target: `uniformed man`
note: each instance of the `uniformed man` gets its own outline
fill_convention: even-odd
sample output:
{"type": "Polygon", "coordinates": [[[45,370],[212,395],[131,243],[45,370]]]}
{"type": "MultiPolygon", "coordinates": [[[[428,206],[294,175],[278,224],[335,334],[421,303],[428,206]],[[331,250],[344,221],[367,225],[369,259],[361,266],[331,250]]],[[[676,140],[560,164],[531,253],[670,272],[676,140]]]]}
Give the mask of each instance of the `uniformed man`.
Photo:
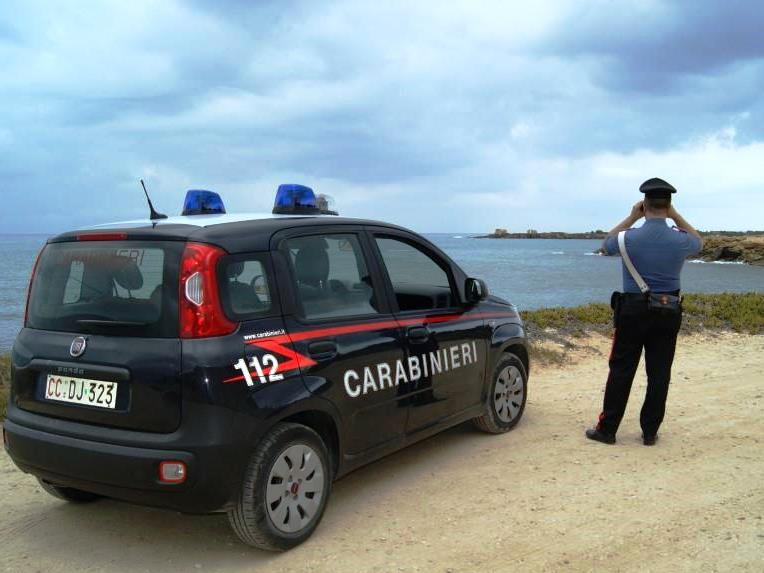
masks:
{"type": "Polygon", "coordinates": [[[687,257],[698,253],[703,245],[700,235],[672,206],[671,196],[677,190],[664,180],[653,178],[643,183],[639,189],[646,196],[632,207],[631,214],[610,231],[603,244],[603,250],[608,255],[620,254],[618,234],[625,230],[623,241],[627,256],[641,279],[635,278],[627,267],[627,260],[623,265],[623,293],[614,293],[611,305],[614,309],[615,332],[609,363],[609,372],[605,392],[603,409],[596,427],[586,430],[586,438],[612,445],[624,413],[635,373],[644,347],[647,378],[647,390],[640,417],[644,445],[654,445],[663,419],[677,337],[681,322],[681,306],[679,297],[680,287],[680,272],[687,257]],[[642,216],[646,219],[640,228],[631,228],[642,216]],[[669,227],[666,219],[672,219],[677,227],[669,227]]]}

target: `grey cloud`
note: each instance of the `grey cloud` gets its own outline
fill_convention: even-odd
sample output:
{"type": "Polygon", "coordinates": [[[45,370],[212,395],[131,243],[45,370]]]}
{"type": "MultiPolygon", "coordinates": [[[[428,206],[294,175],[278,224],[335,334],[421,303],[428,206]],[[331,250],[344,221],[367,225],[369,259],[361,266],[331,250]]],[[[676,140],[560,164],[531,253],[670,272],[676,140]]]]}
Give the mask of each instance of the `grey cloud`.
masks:
{"type": "Polygon", "coordinates": [[[650,4],[641,27],[630,9],[579,13],[588,4],[561,5],[562,27],[539,26],[539,31],[519,39],[524,30],[510,27],[522,15],[502,5],[410,6],[406,3],[375,5],[351,2],[164,2],[142,7],[113,3],[87,24],[95,27],[101,18],[114,35],[87,29],[81,32],[99,46],[69,40],[80,22],[62,18],[63,40],[51,43],[43,8],[20,2],[12,17],[17,38],[12,45],[1,36],[10,11],[0,18],[0,50],[7,49],[16,81],[0,80],[0,190],[16,207],[14,218],[0,214],[2,228],[31,224],[47,229],[94,223],[117,213],[118,219],[145,214],[136,181],[146,177],[161,208],[174,213],[185,186],[228,189],[242,206],[250,193],[271,194],[276,176],[334,186],[354,214],[387,217],[430,231],[424,212],[443,229],[479,229],[512,206],[530,225],[565,227],[578,195],[566,195],[587,172],[567,169],[600,154],[626,154],[642,149],[664,154],[733,125],[740,145],[763,140],[762,61],[750,31],[762,23],[740,3],[723,15],[710,3],[650,4]],[[409,197],[406,210],[372,196],[375,192],[409,197]],[[63,64],[63,72],[39,57],[46,49],[63,64]],[[738,32],[712,30],[712,23],[731,28],[751,16],[738,32]],[[557,207],[554,222],[545,208],[554,193],[557,207]],[[545,171],[565,173],[565,179],[556,180],[545,171]],[[487,203],[469,203],[471,193],[487,203]],[[157,16],[143,20],[142,9],[157,16]]]}
{"type": "Polygon", "coordinates": [[[741,62],[764,59],[764,45],[761,34],[764,23],[764,14],[759,3],[742,0],[718,1],[712,0],[661,2],[655,6],[642,3],[610,2],[587,3],[570,15],[560,35],[551,38],[546,46],[556,53],[568,56],[591,56],[603,58],[604,68],[598,79],[611,89],[662,94],[683,91],[688,87],[687,78],[695,76],[720,76],[730,67],[741,62]]]}

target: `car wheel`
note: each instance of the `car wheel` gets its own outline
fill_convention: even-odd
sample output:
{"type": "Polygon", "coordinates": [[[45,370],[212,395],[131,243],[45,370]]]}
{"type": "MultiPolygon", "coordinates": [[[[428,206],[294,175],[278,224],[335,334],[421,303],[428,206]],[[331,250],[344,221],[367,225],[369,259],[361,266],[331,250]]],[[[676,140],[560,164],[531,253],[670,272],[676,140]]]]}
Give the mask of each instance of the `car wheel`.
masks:
{"type": "Polygon", "coordinates": [[[321,520],[331,491],[332,475],[327,448],[319,435],[307,426],[291,423],[283,423],[276,426],[266,434],[250,459],[244,478],[238,502],[228,513],[230,523],[237,536],[248,545],[269,551],[285,551],[305,541],[313,532],[321,520]]]}
{"type": "Polygon", "coordinates": [[[101,498],[99,495],[72,488],[54,485],[41,479],[38,479],[39,484],[44,491],[56,498],[73,503],[87,503],[92,502],[101,498]]]}
{"type": "Polygon", "coordinates": [[[486,432],[495,434],[507,432],[518,423],[523,414],[527,397],[527,374],[524,364],[516,355],[509,353],[504,353],[493,372],[490,394],[483,414],[473,419],[474,425],[479,429],[486,432]]]}

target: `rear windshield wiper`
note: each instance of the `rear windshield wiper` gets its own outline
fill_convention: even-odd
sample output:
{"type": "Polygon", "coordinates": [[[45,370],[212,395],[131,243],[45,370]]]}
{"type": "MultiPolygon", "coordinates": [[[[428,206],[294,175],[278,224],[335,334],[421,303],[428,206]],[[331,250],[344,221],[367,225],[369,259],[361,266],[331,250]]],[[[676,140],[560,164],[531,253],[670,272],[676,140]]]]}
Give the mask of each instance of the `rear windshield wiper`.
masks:
{"type": "Polygon", "coordinates": [[[113,320],[91,319],[80,319],[75,322],[80,325],[84,326],[105,327],[136,327],[147,326],[151,323],[145,322],[133,321],[113,320]]]}

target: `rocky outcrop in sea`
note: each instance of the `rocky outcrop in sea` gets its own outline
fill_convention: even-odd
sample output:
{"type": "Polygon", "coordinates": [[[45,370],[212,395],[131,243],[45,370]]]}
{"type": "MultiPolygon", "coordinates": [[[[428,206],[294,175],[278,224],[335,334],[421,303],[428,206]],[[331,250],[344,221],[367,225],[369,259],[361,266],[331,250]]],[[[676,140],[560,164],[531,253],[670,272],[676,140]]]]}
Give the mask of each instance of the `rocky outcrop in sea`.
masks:
{"type": "Polygon", "coordinates": [[[703,237],[704,245],[699,258],[706,261],[715,262],[742,262],[753,265],[764,266],[764,236],[732,236],[708,235],[703,237]]]}

